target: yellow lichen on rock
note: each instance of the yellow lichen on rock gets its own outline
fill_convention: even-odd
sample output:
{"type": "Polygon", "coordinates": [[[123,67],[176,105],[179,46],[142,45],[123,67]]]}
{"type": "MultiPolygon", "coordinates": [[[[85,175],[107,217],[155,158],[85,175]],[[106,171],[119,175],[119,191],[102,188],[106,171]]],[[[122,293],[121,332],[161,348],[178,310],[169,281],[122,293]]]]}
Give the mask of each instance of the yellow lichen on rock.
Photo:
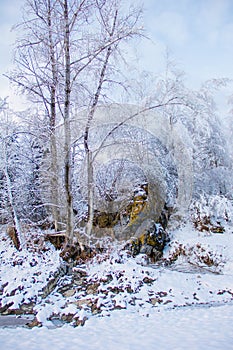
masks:
{"type": "Polygon", "coordinates": [[[138,238],[133,240],[131,243],[135,246],[141,247],[145,245],[146,244],[152,247],[156,247],[158,246],[158,242],[157,237],[155,234],[151,234],[148,232],[144,232],[146,233],[141,234],[138,238]]]}
{"type": "Polygon", "coordinates": [[[139,195],[139,196],[134,197],[134,201],[133,202],[130,216],[130,220],[129,224],[133,223],[142,210],[145,208],[147,202],[146,201],[145,196],[143,196],[139,195]]]}
{"type": "Polygon", "coordinates": [[[162,253],[165,246],[168,241],[169,240],[166,232],[162,227],[160,224],[157,224],[152,222],[151,227],[143,232],[139,237],[134,239],[130,242],[129,247],[131,251],[133,256],[135,256],[141,253],[142,254],[146,254],[150,261],[154,262],[159,260],[162,256],[162,253]]]}
{"type": "Polygon", "coordinates": [[[129,225],[133,223],[137,218],[140,213],[142,212],[146,205],[148,200],[148,184],[146,183],[139,185],[139,186],[135,191],[132,203],[131,208],[130,218],[129,225]]]}

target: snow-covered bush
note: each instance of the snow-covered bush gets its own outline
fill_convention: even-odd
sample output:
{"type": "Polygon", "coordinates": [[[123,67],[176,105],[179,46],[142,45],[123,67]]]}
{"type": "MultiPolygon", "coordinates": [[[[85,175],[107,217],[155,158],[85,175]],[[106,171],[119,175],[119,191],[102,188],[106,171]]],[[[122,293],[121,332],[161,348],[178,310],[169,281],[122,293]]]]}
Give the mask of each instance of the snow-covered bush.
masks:
{"type": "Polygon", "coordinates": [[[204,243],[197,242],[197,243],[191,242],[181,243],[177,241],[174,241],[170,250],[168,254],[164,259],[165,265],[170,265],[174,263],[183,265],[182,264],[186,263],[190,264],[188,269],[195,268],[205,268],[212,272],[217,273],[222,273],[223,268],[227,261],[227,259],[223,252],[223,249],[215,250],[210,246],[204,243]]]}
{"type": "Polygon", "coordinates": [[[196,228],[201,231],[206,231],[217,232],[219,233],[224,231],[224,227],[227,222],[232,222],[233,209],[233,205],[232,201],[223,196],[215,195],[209,196],[201,195],[199,200],[194,200],[190,207],[191,214],[191,218],[196,228]]]}

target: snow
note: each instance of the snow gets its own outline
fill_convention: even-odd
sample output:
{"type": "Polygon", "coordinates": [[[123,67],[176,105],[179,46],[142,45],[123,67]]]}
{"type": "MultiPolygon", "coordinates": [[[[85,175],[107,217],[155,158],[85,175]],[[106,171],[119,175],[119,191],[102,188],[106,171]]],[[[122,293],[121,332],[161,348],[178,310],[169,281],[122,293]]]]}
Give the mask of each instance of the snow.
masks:
{"type": "Polygon", "coordinates": [[[13,303],[11,307],[13,309],[18,307],[22,302],[29,303],[35,300],[35,296],[40,292],[54,273],[57,270],[61,263],[58,251],[51,249],[42,255],[36,252],[32,252],[24,250],[20,252],[16,251],[14,247],[10,245],[7,240],[1,240],[0,263],[0,287],[5,285],[1,301],[2,306],[13,303]]]}
{"type": "Polygon", "coordinates": [[[70,350],[85,349],[89,350],[94,349],[118,350],[119,348],[123,350],[160,349],[193,349],[206,350],[223,349],[228,350],[232,349],[233,340],[232,327],[233,317],[232,306],[223,306],[214,308],[193,308],[159,312],[155,312],[147,317],[138,313],[133,313],[126,310],[116,311],[112,313],[110,317],[94,317],[88,320],[84,327],[74,328],[70,326],[65,326],[55,329],[49,329],[45,327],[29,330],[21,328],[13,329],[0,329],[1,348],[5,350],[19,350],[23,349],[34,350],[44,350],[51,349],[61,350],[68,349],[70,350]]]}
{"type": "Polygon", "coordinates": [[[98,256],[85,266],[78,266],[74,270],[83,272],[90,292],[73,287],[71,275],[62,277],[54,290],[47,297],[41,298],[41,291],[61,263],[58,252],[52,249],[48,250],[42,257],[36,253],[22,251],[18,253],[6,240],[1,242],[1,286],[5,286],[0,297],[2,306],[13,301],[12,309],[22,302],[34,300],[37,304],[34,308],[38,321],[42,323],[42,328],[36,327],[30,330],[22,327],[0,328],[0,348],[8,350],[43,349],[96,349],[172,349],[233,349],[233,337],[232,331],[233,313],[233,232],[231,224],[225,226],[225,233],[217,234],[197,232],[189,222],[172,232],[171,240],[164,252],[164,264],[148,265],[143,254],[133,258],[119,246],[102,258],[98,256]],[[85,325],[74,328],[71,324],[56,324],[50,320],[50,316],[56,314],[68,315],[73,314],[75,318],[85,325]],[[173,264],[167,264],[178,250],[183,251],[173,264]],[[88,307],[89,302],[93,302],[98,310],[97,314],[92,313],[88,307]],[[58,291],[61,287],[72,285],[62,294],[58,291]],[[211,259],[211,264],[204,264],[206,258],[211,259]]]}

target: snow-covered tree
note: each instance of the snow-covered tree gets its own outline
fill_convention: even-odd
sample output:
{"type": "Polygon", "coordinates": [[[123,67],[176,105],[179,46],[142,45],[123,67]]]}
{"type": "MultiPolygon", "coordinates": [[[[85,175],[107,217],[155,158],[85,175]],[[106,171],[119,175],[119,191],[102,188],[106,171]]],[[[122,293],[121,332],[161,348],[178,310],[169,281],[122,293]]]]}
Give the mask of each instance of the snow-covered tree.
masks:
{"type": "Polygon", "coordinates": [[[13,116],[10,111],[7,103],[5,99],[5,103],[1,103],[0,118],[0,164],[0,171],[1,177],[0,190],[1,202],[0,209],[2,218],[4,222],[12,224],[15,228],[19,240],[19,244],[23,247],[24,241],[20,225],[19,214],[19,210],[16,199],[18,192],[17,188],[15,185],[15,181],[17,177],[20,165],[18,156],[19,152],[18,134],[19,128],[17,124],[14,120],[13,116]]]}
{"type": "Polygon", "coordinates": [[[24,17],[22,22],[17,28],[20,34],[16,47],[15,60],[17,68],[10,76],[11,81],[15,82],[19,89],[28,94],[32,102],[43,108],[48,119],[48,131],[50,142],[50,163],[49,167],[50,177],[49,190],[51,194],[51,206],[56,229],[61,218],[62,209],[61,192],[64,192],[65,199],[66,225],[66,232],[72,242],[73,236],[73,208],[72,175],[71,133],[72,107],[75,101],[76,109],[84,105],[90,107],[84,132],[85,136],[85,148],[88,155],[88,132],[95,108],[99,100],[103,85],[108,86],[112,83],[105,74],[111,70],[110,57],[116,54],[120,41],[125,42],[140,30],[137,26],[140,10],[115,0],[106,1],[102,0],[25,0],[24,17]],[[58,157],[58,143],[57,126],[60,122],[63,126],[63,140],[60,144],[59,154],[62,155],[60,168],[58,157]],[[58,178],[60,173],[63,173],[63,190],[61,191],[58,178]]]}

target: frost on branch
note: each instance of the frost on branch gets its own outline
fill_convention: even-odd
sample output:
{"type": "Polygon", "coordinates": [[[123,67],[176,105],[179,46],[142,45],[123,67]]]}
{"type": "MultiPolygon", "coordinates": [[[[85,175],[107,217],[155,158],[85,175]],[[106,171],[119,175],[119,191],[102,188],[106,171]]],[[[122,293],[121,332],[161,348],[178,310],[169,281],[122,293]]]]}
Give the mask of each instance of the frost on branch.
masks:
{"type": "Polygon", "coordinates": [[[232,221],[233,213],[233,206],[232,201],[223,196],[211,196],[201,195],[199,200],[193,201],[190,207],[191,213],[191,217],[195,227],[200,231],[205,231],[215,233],[223,233],[225,224],[232,221]]]}

